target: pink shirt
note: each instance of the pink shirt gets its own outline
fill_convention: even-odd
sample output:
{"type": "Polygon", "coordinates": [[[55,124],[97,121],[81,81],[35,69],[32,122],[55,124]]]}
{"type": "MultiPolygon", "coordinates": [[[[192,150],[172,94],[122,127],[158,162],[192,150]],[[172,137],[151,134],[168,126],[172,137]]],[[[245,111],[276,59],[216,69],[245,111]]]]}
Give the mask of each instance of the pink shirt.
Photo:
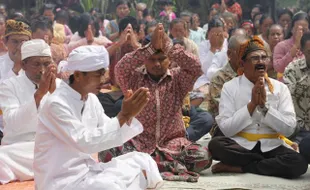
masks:
{"type": "MultiPolygon", "coordinates": [[[[70,43],[68,45],[68,54],[74,49],[78,47],[88,45],[87,40],[85,37],[83,38],[79,36],[77,32],[71,37],[70,43]]],[[[102,45],[106,47],[112,43],[111,41],[104,36],[94,37],[94,42],[90,45],[102,45]]]]}
{"type": "Polygon", "coordinates": [[[273,66],[276,72],[277,71],[279,73],[283,73],[288,64],[294,60],[297,59],[303,58],[304,56],[302,52],[298,50],[295,57],[292,57],[290,51],[294,44],[294,40],[292,36],[291,38],[283,41],[277,44],[274,49],[273,56],[273,66]]]}
{"type": "Polygon", "coordinates": [[[174,12],[172,12],[168,15],[167,14],[165,11],[162,11],[160,14],[160,16],[165,16],[169,16],[169,21],[171,21],[177,18],[174,12]]]}

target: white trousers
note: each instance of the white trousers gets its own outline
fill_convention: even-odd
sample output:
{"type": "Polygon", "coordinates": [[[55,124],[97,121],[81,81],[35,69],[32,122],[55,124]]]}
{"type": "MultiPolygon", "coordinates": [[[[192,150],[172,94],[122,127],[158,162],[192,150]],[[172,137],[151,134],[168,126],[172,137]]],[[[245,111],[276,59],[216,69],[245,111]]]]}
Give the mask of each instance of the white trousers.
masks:
{"type": "Polygon", "coordinates": [[[34,142],[23,142],[21,143],[17,143],[9,145],[1,145],[0,148],[0,184],[5,184],[15,180],[21,181],[30,180],[34,178],[33,168],[34,152],[34,142]]]}

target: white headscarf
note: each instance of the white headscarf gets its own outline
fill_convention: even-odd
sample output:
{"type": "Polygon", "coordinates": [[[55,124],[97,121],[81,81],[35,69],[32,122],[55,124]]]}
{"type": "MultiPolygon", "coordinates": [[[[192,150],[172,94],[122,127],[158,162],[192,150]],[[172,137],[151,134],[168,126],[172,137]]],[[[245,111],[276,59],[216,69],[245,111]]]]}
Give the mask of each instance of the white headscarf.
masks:
{"type": "Polygon", "coordinates": [[[30,40],[23,43],[21,47],[21,59],[24,60],[27,58],[37,56],[50,57],[52,56],[50,47],[44,40],[40,39],[32,39],[34,40],[30,40]]]}
{"type": "Polygon", "coordinates": [[[58,67],[60,72],[68,72],[72,74],[76,71],[87,72],[96,71],[102,69],[107,69],[109,65],[109,55],[106,49],[102,46],[96,46],[90,45],[92,46],[82,46],[75,49],[70,53],[68,58],[67,61],[62,61],[60,62],[58,67]]]}

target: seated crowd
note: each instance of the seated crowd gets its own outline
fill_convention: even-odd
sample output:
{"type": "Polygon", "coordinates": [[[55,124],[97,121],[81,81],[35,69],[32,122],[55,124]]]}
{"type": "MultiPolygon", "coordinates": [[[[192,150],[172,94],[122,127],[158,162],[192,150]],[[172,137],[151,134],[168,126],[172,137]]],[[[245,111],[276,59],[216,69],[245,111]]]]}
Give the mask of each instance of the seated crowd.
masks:
{"type": "Polygon", "coordinates": [[[44,5],[40,13],[32,15],[30,24],[19,11],[8,17],[4,6],[0,4],[0,34],[2,41],[0,48],[0,185],[16,181],[34,180],[37,190],[72,189],[140,190],[161,188],[164,180],[174,181],[197,182],[201,172],[211,167],[213,160],[218,161],[211,169],[213,173],[248,173],[292,179],[298,178],[307,172],[310,161],[310,49],[309,15],[301,11],[294,14],[288,9],[279,10],[277,21],[266,13],[260,5],[253,6],[250,20],[243,20],[241,5],[233,0],[224,0],[219,4],[214,4],[210,10],[208,23],[201,28],[199,15],[186,11],[181,13],[179,19],[172,9],[173,3],[169,0],[162,1],[163,9],[157,20],[144,3],[136,4],[136,17],[129,16],[131,4],[123,0],[116,3],[116,20],[107,21],[95,10],[80,15],[74,25],[67,10],[60,10],[49,4],[44,5]],[[213,137],[207,146],[198,141],[209,133],[213,137]]]}

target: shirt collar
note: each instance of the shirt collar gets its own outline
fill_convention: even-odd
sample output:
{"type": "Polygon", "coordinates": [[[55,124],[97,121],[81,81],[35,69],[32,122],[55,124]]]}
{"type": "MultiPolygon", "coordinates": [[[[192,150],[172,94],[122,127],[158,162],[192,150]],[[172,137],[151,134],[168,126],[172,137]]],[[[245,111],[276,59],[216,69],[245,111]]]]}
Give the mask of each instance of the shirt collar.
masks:
{"type": "Polygon", "coordinates": [[[298,62],[298,65],[301,70],[310,69],[310,68],[308,68],[306,61],[306,60],[304,57],[302,60],[301,58],[298,62]]]}
{"type": "MultiPolygon", "coordinates": [[[[143,66],[137,68],[136,71],[143,74],[144,75],[149,75],[147,72],[145,65],[141,65],[143,66]]],[[[166,73],[160,80],[161,81],[166,77],[168,77],[166,76],[172,77],[172,75],[170,69],[168,69],[166,73]]]]}
{"type": "Polygon", "coordinates": [[[21,76],[22,76],[26,79],[24,81],[26,84],[28,88],[29,86],[29,90],[30,89],[36,90],[38,86],[39,85],[37,85],[32,81],[30,80],[26,74],[27,73],[22,73],[21,76]]]}
{"type": "Polygon", "coordinates": [[[65,82],[63,81],[62,80],[60,86],[61,86],[65,87],[73,98],[82,102],[84,102],[82,99],[82,97],[80,93],[75,90],[65,82]]]}
{"type": "Polygon", "coordinates": [[[248,86],[253,87],[254,85],[244,74],[241,76],[241,80],[242,84],[244,84],[248,86]]]}

